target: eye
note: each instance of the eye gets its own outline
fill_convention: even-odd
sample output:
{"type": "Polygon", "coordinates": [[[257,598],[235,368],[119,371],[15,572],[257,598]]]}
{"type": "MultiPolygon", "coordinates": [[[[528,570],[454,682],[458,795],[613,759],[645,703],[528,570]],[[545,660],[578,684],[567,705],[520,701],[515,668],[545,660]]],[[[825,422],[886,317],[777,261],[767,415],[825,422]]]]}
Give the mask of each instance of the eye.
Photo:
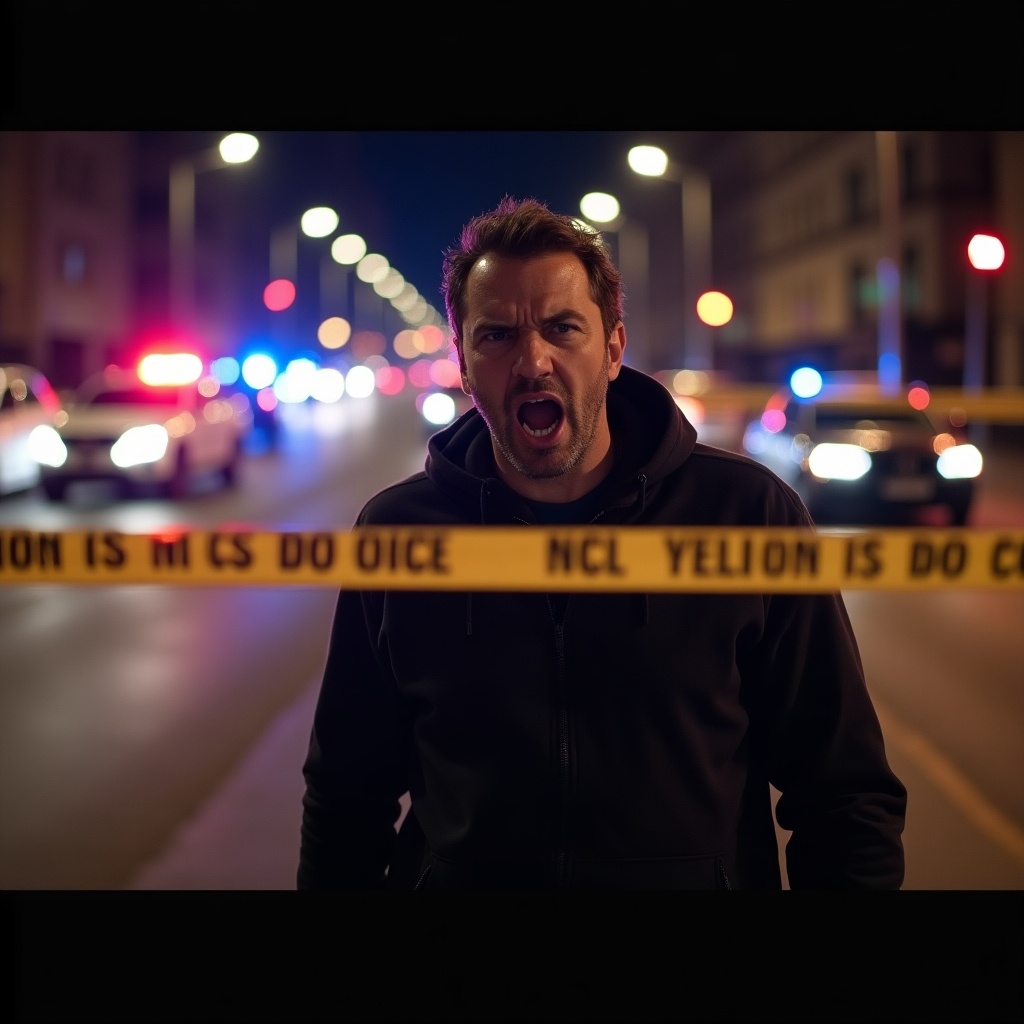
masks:
{"type": "Polygon", "coordinates": [[[479,340],[480,344],[489,342],[500,343],[507,341],[511,335],[511,330],[504,328],[494,328],[480,335],[479,340]]]}
{"type": "Polygon", "coordinates": [[[579,328],[575,323],[565,321],[552,324],[552,330],[555,335],[561,337],[565,337],[579,332],[579,328]]]}

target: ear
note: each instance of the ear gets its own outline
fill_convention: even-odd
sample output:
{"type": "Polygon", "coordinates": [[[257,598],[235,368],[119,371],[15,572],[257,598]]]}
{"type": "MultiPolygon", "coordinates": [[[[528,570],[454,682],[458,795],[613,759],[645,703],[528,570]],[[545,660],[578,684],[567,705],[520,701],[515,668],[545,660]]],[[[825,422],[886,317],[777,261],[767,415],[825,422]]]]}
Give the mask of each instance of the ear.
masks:
{"type": "Polygon", "coordinates": [[[621,368],[626,341],[626,334],[624,324],[620,321],[616,325],[608,341],[609,359],[608,380],[612,381],[616,379],[621,368]]]}
{"type": "Polygon", "coordinates": [[[461,377],[461,385],[462,389],[467,396],[471,396],[472,392],[467,373],[465,363],[462,345],[458,339],[454,339],[455,348],[457,353],[461,377]]]}

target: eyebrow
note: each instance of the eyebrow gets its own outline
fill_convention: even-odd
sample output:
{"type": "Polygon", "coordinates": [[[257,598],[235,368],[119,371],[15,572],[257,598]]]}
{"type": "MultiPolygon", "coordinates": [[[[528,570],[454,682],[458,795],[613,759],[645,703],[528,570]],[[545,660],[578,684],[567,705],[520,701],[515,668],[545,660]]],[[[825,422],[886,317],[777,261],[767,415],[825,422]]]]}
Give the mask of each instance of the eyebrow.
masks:
{"type": "MultiPolygon", "coordinates": [[[[571,308],[565,308],[543,318],[542,324],[547,325],[569,319],[584,320],[586,316],[581,312],[571,308]]],[[[492,319],[483,321],[473,326],[473,333],[486,330],[501,329],[507,330],[514,328],[518,325],[510,321],[492,319]]]]}

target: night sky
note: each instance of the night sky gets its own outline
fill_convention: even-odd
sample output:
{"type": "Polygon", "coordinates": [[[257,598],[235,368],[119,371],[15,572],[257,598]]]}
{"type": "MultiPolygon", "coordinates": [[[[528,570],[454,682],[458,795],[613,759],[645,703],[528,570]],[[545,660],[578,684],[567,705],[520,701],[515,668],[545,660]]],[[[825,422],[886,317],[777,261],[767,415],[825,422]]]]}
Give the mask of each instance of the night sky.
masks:
{"type": "MultiPolygon", "coordinates": [[[[252,168],[243,172],[254,181],[244,187],[255,212],[249,249],[266,265],[267,238],[274,224],[298,219],[309,206],[330,205],[342,218],[336,234],[352,231],[363,235],[371,251],[379,252],[439,310],[442,253],[454,243],[465,220],[496,205],[505,194],[539,199],[560,212],[580,216],[579,199],[589,191],[613,192],[631,217],[641,205],[657,219],[667,218],[678,236],[678,185],[639,178],[629,168],[625,156],[631,146],[644,142],[663,143],[675,133],[607,131],[433,131],[265,132],[249,128],[262,143],[252,168]]],[[[302,240],[303,251],[329,252],[329,240],[302,240]]]]}

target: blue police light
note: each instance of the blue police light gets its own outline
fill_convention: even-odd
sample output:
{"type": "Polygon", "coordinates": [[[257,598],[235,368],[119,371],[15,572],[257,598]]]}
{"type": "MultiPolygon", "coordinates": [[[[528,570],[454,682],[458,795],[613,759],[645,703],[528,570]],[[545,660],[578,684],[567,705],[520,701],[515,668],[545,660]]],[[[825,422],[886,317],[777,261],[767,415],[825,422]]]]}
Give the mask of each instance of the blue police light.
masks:
{"type": "Polygon", "coordinates": [[[258,391],[272,384],[276,378],[278,373],[277,363],[272,357],[265,353],[255,353],[246,357],[242,364],[241,372],[243,380],[253,390],[258,391]]]}
{"type": "Polygon", "coordinates": [[[811,398],[818,394],[821,390],[823,382],[821,374],[815,369],[811,367],[800,367],[791,374],[789,385],[794,395],[799,398],[806,399],[811,398]]]}

